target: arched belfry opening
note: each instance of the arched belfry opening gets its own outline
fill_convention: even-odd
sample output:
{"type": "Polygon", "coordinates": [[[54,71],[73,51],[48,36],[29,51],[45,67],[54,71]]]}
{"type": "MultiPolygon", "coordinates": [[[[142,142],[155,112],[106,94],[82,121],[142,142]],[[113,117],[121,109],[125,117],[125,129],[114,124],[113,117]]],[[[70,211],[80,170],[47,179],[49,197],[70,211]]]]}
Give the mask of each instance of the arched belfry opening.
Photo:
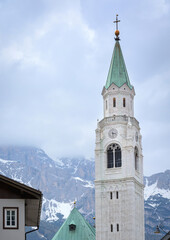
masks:
{"type": "Polygon", "coordinates": [[[122,166],[121,152],[121,148],[118,144],[114,143],[110,144],[107,148],[107,168],[117,168],[122,166]]]}
{"type": "Polygon", "coordinates": [[[134,170],[139,171],[139,152],[137,147],[135,147],[134,152],[135,168],[136,169],[134,170]]]}

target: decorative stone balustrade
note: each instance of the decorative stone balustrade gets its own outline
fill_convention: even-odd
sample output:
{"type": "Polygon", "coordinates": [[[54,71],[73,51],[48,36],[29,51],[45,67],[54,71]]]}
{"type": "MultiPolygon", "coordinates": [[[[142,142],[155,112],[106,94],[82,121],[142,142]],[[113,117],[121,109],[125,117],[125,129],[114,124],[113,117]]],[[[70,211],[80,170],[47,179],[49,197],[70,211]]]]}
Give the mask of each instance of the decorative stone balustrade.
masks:
{"type": "Polygon", "coordinates": [[[109,124],[111,124],[115,122],[115,123],[117,122],[131,124],[137,127],[138,129],[139,127],[139,122],[133,117],[129,117],[125,115],[116,115],[114,116],[105,118],[98,123],[101,128],[109,124]]]}

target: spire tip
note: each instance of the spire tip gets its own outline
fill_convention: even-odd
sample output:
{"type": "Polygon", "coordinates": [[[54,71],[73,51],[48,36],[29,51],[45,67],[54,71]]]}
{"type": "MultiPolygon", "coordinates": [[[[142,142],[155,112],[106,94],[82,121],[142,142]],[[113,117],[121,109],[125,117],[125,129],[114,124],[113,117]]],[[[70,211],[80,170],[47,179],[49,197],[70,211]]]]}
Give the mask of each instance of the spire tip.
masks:
{"type": "Polygon", "coordinates": [[[118,26],[118,22],[120,22],[120,20],[118,20],[118,14],[116,14],[116,21],[113,22],[116,23],[116,29],[115,33],[116,37],[115,40],[117,41],[121,40],[119,38],[120,31],[119,33],[118,26]]]}

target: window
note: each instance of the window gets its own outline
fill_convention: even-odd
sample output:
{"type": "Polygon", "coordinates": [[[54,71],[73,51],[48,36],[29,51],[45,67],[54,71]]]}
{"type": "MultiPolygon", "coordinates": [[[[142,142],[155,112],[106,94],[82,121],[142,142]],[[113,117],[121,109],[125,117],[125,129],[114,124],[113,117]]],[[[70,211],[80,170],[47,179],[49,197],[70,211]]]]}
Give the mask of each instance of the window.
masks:
{"type": "Polygon", "coordinates": [[[117,224],[117,232],[119,232],[119,224],[117,224]]]}
{"type": "Polygon", "coordinates": [[[3,228],[6,229],[18,229],[18,219],[19,221],[18,213],[19,211],[17,207],[4,207],[3,210],[3,228]]]}
{"type": "Polygon", "coordinates": [[[110,192],[110,199],[112,199],[112,192],[110,192]]]}
{"type": "Polygon", "coordinates": [[[120,198],[119,197],[119,193],[120,192],[116,191],[116,199],[120,198]]]}
{"type": "Polygon", "coordinates": [[[113,224],[111,224],[110,228],[111,226],[111,232],[113,232],[113,224]]]}
{"type": "Polygon", "coordinates": [[[126,100],[127,99],[123,98],[123,107],[126,107],[126,100]]]}
{"type": "Polygon", "coordinates": [[[107,168],[121,167],[121,149],[119,145],[117,144],[110,144],[107,149],[107,168]]]}
{"type": "Polygon", "coordinates": [[[113,98],[113,107],[116,107],[116,98],[113,98]]]}
{"type": "Polygon", "coordinates": [[[69,224],[69,231],[75,231],[76,230],[76,226],[74,222],[73,222],[69,224]]]}
{"type": "Polygon", "coordinates": [[[136,146],[134,152],[135,166],[135,170],[139,170],[139,156],[138,149],[136,146]]]}

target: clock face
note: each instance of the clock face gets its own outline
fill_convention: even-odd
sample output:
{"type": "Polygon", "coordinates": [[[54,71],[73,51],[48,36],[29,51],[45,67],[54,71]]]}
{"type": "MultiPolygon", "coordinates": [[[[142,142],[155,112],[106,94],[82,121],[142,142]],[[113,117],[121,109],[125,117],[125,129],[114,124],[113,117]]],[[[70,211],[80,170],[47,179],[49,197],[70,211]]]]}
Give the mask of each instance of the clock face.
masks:
{"type": "Polygon", "coordinates": [[[136,142],[138,142],[138,137],[139,139],[137,131],[135,137],[136,142]]]}
{"type": "Polygon", "coordinates": [[[114,139],[115,138],[117,137],[118,133],[119,132],[115,129],[114,128],[110,129],[108,134],[110,138],[114,139]]]}

